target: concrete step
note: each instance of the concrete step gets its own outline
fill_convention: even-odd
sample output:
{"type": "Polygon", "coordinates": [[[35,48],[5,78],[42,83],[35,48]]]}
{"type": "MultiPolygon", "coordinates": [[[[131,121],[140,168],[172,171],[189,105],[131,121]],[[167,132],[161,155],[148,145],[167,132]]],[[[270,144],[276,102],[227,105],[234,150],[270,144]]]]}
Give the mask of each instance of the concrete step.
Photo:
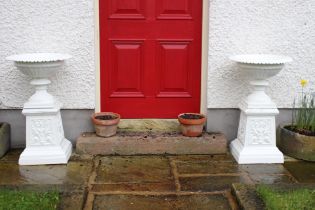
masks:
{"type": "Polygon", "coordinates": [[[107,138],[98,137],[95,133],[84,133],[77,139],[76,148],[76,152],[79,154],[102,155],[130,155],[163,154],[171,154],[175,155],[184,154],[227,154],[227,141],[224,135],[219,133],[205,133],[200,137],[187,137],[183,136],[178,132],[154,133],[152,132],[133,132],[119,131],[115,136],[107,138]]]}

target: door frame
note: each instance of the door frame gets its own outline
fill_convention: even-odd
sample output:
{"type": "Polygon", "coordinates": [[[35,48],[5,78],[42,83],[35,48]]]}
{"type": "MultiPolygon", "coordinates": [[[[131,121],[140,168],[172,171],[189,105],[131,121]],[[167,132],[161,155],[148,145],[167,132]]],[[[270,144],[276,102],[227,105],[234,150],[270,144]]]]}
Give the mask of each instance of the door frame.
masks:
{"type": "MultiPolygon", "coordinates": [[[[201,60],[201,84],[200,89],[201,87],[200,104],[200,113],[207,115],[207,93],[208,63],[209,29],[209,0],[203,0],[202,7],[202,43],[201,49],[202,47],[201,60]]],[[[95,88],[95,112],[99,112],[101,108],[101,104],[100,77],[100,41],[99,18],[99,0],[94,0],[94,22],[95,26],[94,37],[95,60],[95,83],[96,81],[95,88]]]]}

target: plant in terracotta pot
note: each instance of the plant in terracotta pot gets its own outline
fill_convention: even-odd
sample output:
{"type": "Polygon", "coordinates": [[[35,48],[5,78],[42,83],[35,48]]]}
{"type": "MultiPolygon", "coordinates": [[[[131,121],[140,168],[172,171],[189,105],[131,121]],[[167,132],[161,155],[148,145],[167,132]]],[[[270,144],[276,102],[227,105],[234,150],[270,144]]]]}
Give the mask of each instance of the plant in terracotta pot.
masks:
{"type": "Polygon", "coordinates": [[[206,121],[206,119],[205,115],[197,113],[183,113],[179,115],[178,116],[178,121],[180,122],[180,126],[182,134],[185,136],[193,137],[197,137],[202,135],[203,128],[206,121]]]}
{"type": "Polygon", "coordinates": [[[97,135],[103,137],[109,137],[115,135],[117,131],[117,127],[120,120],[120,115],[116,113],[108,112],[98,112],[100,113],[95,113],[91,116],[95,129],[97,135]]]}
{"type": "Polygon", "coordinates": [[[310,93],[310,91],[305,91],[305,86],[306,88],[308,82],[305,80],[301,80],[302,92],[294,103],[294,107],[292,115],[292,121],[291,125],[287,125],[280,128],[280,137],[278,141],[278,146],[281,151],[285,154],[292,157],[299,159],[310,161],[315,161],[315,93],[310,93]]]}

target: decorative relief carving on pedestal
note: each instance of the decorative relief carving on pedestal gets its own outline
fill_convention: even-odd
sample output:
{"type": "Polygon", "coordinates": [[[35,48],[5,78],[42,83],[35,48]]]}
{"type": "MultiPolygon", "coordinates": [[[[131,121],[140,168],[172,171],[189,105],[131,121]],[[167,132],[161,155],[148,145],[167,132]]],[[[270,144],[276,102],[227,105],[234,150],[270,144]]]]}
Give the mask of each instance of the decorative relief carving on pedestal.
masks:
{"type": "Polygon", "coordinates": [[[249,123],[249,127],[248,131],[250,144],[255,145],[269,145],[272,143],[270,142],[273,138],[272,137],[272,128],[273,122],[272,124],[272,119],[250,119],[248,123],[249,123]]]}
{"type": "Polygon", "coordinates": [[[35,146],[42,146],[53,145],[53,132],[52,127],[53,123],[52,119],[31,119],[30,126],[31,124],[31,134],[29,139],[30,141],[30,145],[35,146]]]}

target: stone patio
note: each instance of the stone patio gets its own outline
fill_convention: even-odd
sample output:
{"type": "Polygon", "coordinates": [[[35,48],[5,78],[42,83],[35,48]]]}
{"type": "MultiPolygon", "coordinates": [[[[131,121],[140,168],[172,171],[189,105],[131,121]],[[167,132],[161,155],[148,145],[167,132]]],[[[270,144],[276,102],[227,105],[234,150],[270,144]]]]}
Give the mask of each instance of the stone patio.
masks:
{"type": "Polygon", "coordinates": [[[40,190],[57,189],[61,191],[63,197],[60,209],[89,209],[119,210],[124,209],[133,210],[156,209],[179,209],[183,210],[194,209],[239,209],[238,204],[231,190],[232,183],[257,184],[261,183],[270,184],[280,184],[315,183],[314,176],[315,164],[296,161],[287,162],[283,165],[279,164],[265,165],[238,165],[229,154],[225,155],[182,155],[178,156],[170,155],[124,156],[94,156],[73,154],[68,165],[26,166],[19,166],[17,162],[21,150],[12,150],[0,160],[0,187],[9,187],[23,189],[40,190]]]}

